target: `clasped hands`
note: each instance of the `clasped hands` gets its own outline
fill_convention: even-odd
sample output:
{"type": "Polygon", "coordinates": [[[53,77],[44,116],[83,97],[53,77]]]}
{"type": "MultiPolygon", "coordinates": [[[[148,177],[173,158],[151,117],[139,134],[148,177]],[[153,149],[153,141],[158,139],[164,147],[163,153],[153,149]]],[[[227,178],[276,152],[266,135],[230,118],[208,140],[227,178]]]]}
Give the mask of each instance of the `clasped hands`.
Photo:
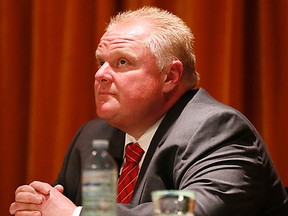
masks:
{"type": "Polygon", "coordinates": [[[12,203],[9,210],[10,214],[17,216],[72,216],[73,213],[76,207],[75,204],[62,194],[64,190],[63,186],[57,185],[54,187],[46,183],[38,181],[35,181],[28,185],[23,185],[18,187],[15,192],[15,202],[12,203]]]}

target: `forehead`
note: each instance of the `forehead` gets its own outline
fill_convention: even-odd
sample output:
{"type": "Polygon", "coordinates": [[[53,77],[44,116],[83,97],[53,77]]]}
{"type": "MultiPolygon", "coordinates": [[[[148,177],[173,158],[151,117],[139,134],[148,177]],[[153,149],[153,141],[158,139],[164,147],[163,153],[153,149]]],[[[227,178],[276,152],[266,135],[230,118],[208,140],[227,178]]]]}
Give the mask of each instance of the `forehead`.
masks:
{"type": "Polygon", "coordinates": [[[143,23],[135,22],[131,23],[121,23],[116,25],[112,28],[106,31],[102,37],[101,38],[96,52],[99,51],[106,49],[127,48],[143,48],[143,42],[149,35],[150,29],[149,31],[149,26],[143,23]]]}

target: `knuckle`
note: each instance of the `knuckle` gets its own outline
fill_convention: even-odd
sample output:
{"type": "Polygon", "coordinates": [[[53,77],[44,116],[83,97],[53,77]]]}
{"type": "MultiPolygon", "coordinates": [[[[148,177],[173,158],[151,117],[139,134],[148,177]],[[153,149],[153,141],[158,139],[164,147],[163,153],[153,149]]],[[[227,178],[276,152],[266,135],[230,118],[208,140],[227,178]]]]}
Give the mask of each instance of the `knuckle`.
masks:
{"type": "Polygon", "coordinates": [[[15,197],[15,201],[17,202],[28,203],[37,203],[37,201],[38,201],[36,196],[35,195],[31,193],[21,192],[22,193],[18,193],[15,197]]]}
{"type": "Polygon", "coordinates": [[[35,181],[32,181],[29,185],[41,184],[43,182],[39,181],[33,180],[35,181]]]}
{"type": "Polygon", "coordinates": [[[31,187],[28,185],[24,185],[20,186],[16,189],[15,194],[16,197],[17,195],[18,194],[22,192],[31,190],[31,187]]]}

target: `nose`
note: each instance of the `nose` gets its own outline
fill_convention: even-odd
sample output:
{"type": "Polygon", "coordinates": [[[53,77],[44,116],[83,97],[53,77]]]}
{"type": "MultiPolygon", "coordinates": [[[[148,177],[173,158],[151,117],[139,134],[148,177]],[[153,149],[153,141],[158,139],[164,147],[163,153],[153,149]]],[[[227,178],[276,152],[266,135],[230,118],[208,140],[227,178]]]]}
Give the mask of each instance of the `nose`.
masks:
{"type": "Polygon", "coordinates": [[[107,83],[112,82],[112,76],[111,74],[112,70],[108,63],[107,62],[105,63],[96,71],[95,76],[95,81],[97,81],[99,83],[107,83]]]}

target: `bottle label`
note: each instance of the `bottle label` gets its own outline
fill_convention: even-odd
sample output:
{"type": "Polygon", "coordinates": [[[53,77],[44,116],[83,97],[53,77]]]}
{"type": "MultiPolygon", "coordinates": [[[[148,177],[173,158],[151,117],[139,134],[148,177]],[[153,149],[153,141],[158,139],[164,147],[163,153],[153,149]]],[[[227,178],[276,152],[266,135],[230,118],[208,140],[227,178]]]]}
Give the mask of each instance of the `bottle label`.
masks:
{"type": "Polygon", "coordinates": [[[116,215],[115,210],[116,212],[116,195],[117,189],[116,185],[117,177],[117,170],[102,169],[104,170],[84,170],[82,177],[82,196],[83,208],[85,215],[94,216],[99,215],[103,216],[110,215],[116,215]]]}

